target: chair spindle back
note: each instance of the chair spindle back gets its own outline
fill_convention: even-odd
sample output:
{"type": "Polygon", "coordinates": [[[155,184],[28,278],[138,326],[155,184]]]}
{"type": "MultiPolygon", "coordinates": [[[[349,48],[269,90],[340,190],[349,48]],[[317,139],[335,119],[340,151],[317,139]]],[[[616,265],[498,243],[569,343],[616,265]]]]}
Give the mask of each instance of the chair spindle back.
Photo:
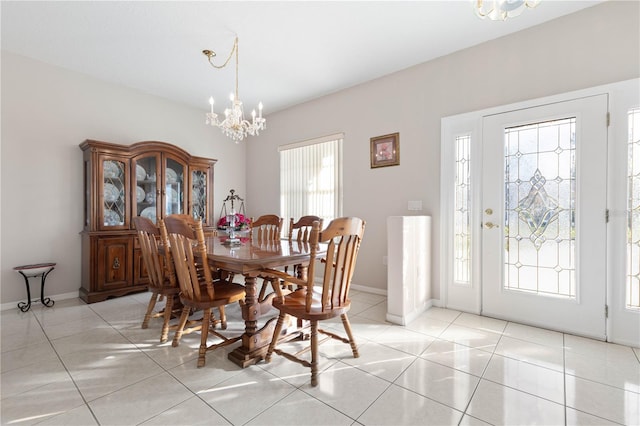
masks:
{"type": "Polygon", "coordinates": [[[209,267],[202,268],[203,258],[206,262],[207,257],[205,239],[201,221],[197,221],[195,226],[182,219],[178,218],[167,217],[164,222],[166,226],[178,280],[183,296],[194,301],[198,301],[202,300],[203,296],[201,292],[200,280],[204,280],[209,299],[214,299],[214,294],[213,281],[211,272],[209,267]]]}
{"type": "Polygon", "coordinates": [[[164,283],[165,275],[164,270],[160,262],[160,256],[158,248],[161,235],[159,228],[148,219],[144,217],[137,216],[133,218],[134,225],[137,231],[139,241],[141,249],[141,255],[149,277],[150,286],[161,289],[164,283]]]}
{"type": "Polygon", "coordinates": [[[250,235],[251,239],[259,244],[266,244],[272,241],[280,240],[281,236],[281,231],[283,219],[276,215],[264,215],[255,220],[251,219],[250,235]]]}
{"type": "Polygon", "coordinates": [[[293,218],[290,218],[289,229],[289,233],[288,238],[290,242],[294,241],[294,235],[295,237],[295,241],[299,242],[308,242],[311,234],[312,226],[314,221],[318,221],[320,229],[322,229],[323,223],[323,219],[317,216],[308,215],[300,217],[296,223],[293,218]]]}

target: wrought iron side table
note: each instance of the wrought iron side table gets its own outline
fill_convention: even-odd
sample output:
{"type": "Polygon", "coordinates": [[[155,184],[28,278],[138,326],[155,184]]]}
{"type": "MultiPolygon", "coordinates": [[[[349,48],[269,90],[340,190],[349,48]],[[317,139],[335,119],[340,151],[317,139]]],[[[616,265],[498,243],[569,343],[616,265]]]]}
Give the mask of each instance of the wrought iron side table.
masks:
{"type": "Polygon", "coordinates": [[[48,275],[55,267],[57,263],[41,263],[37,264],[25,265],[14,267],[13,269],[24,277],[27,291],[27,303],[23,302],[18,302],[18,307],[23,313],[29,310],[31,306],[31,295],[29,283],[29,278],[36,277],[41,277],[41,296],[40,300],[43,305],[47,307],[52,307],[55,302],[49,298],[44,298],[44,292],[45,280],[48,275]]]}

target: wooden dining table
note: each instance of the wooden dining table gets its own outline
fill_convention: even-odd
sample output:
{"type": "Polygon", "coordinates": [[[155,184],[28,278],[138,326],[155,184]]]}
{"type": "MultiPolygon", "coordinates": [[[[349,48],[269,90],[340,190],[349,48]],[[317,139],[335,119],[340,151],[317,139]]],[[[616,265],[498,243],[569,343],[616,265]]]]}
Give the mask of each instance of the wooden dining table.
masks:
{"type": "MultiPolygon", "coordinates": [[[[275,316],[258,329],[259,319],[271,310],[271,298],[262,301],[258,300],[258,291],[257,286],[261,270],[265,268],[281,268],[287,266],[300,265],[296,269],[299,276],[305,277],[310,258],[311,249],[309,244],[285,239],[260,244],[247,238],[240,238],[240,244],[225,244],[228,238],[224,236],[212,236],[206,238],[208,265],[235,274],[243,274],[246,294],[242,308],[242,316],[245,322],[245,331],[242,337],[240,346],[229,353],[228,357],[231,361],[244,368],[257,362],[264,358],[275,327],[275,316]]],[[[326,244],[320,244],[316,251],[318,257],[323,256],[327,248],[326,244]]]]}

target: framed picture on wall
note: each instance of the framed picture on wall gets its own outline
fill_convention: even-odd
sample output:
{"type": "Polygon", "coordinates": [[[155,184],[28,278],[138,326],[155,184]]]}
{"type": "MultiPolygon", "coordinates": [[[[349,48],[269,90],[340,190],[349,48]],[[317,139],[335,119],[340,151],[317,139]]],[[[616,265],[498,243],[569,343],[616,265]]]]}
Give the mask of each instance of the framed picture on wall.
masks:
{"type": "Polygon", "coordinates": [[[371,168],[399,165],[399,133],[385,135],[371,138],[370,141],[371,168]]]}

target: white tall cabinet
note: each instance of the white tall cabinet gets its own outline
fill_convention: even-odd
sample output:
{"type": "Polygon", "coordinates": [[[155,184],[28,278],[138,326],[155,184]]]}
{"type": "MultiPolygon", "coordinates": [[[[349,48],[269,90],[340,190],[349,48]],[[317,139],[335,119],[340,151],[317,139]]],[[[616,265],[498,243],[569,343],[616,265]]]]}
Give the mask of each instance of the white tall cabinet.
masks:
{"type": "Polygon", "coordinates": [[[423,312],[430,307],[431,293],[431,267],[430,263],[431,253],[431,216],[392,216],[387,218],[387,256],[388,266],[387,289],[387,312],[386,319],[391,322],[402,325],[408,324],[423,312]]]}

